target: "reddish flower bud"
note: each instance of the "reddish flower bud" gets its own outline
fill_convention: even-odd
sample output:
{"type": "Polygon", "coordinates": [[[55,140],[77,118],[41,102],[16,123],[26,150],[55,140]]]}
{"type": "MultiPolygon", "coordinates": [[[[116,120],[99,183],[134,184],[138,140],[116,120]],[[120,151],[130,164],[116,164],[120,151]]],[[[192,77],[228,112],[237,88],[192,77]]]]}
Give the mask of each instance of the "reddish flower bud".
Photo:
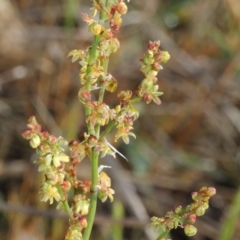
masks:
{"type": "Polygon", "coordinates": [[[82,216],[78,218],[78,220],[82,228],[86,228],[88,224],[87,221],[86,217],[84,216],[82,216]]]}
{"type": "Polygon", "coordinates": [[[192,224],[196,222],[196,214],[189,214],[188,219],[189,223],[190,223],[192,224]]]}
{"type": "Polygon", "coordinates": [[[77,140],[73,140],[69,142],[69,147],[72,148],[77,146],[78,145],[78,141],[77,140]]]}
{"type": "Polygon", "coordinates": [[[67,192],[68,191],[69,191],[71,187],[71,183],[68,181],[64,181],[61,185],[62,189],[67,192]]]}
{"type": "Polygon", "coordinates": [[[83,91],[81,88],[78,93],[78,97],[80,101],[84,103],[91,100],[91,93],[87,91],[83,91]]]}
{"type": "Polygon", "coordinates": [[[152,95],[148,93],[145,93],[143,97],[143,99],[147,104],[151,102],[152,100],[152,95]]]}
{"type": "Polygon", "coordinates": [[[214,187],[210,187],[207,189],[207,193],[209,197],[211,197],[215,195],[216,193],[216,189],[214,187]]]}
{"type": "Polygon", "coordinates": [[[199,193],[198,195],[198,192],[192,192],[191,196],[192,194],[192,199],[195,201],[197,201],[199,193]]]}
{"type": "Polygon", "coordinates": [[[24,129],[26,130],[23,130],[21,134],[23,137],[23,138],[28,139],[30,139],[32,136],[32,131],[28,129],[24,129]]]}
{"type": "Polygon", "coordinates": [[[91,147],[96,145],[98,141],[97,137],[93,135],[90,135],[88,139],[88,143],[91,147]]]}
{"type": "Polygon", "coordinates": [[[117,10],[119,14],[126,14],[128,9],[127,5],[123,2],[120,2],[117,6],[116,10],[117,10]]]}

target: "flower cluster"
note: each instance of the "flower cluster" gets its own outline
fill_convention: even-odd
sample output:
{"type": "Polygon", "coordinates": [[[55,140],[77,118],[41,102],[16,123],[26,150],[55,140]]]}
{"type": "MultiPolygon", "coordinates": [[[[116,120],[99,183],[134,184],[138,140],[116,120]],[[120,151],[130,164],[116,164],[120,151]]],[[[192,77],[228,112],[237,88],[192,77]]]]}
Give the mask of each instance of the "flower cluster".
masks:
{"type": "Polygon", "coordinates": [[[35,162],[39,163],[38,171],[43,171],[45,178],[41,186],[40,193],[40,199],[45,202],[48,201],[52,204],[54,199],[58,202],[64,199],[64,195],[61,195],[57,187],[66,184],[66,180],[65,177],[66,173],[64,169],[66,163],[70,161],[69,157],[65,153],[63,147],[66,143],[61,137],[57,138],[41,128],[34,117],[30,117],[28,120],[27,129],[22,131],[22,136],[30,141],[30,145],[37,150],[39,157],[35,162]]]}
{"type": "Polygon", "coordinates": [[[175,228],[180,227],[184,228],[184,231],[187,236],[193,236],[197,233],[197,229],[191,224],[194,224],[197,216],[202,216],[208,208],[209,206],[209,199],[215,195],[216,193],[216,189],[212,187],[206,188],[208,187],[202,187],[199,192],[193,192],[192,194],[192,198],[194,202],[186,207],[187,208],[183,208],[180,206],[175,207],[174,211],[170,211],[163,217],[162,218],[152,217],[151,222],[152,220],[152,225],[155,227],[160,228],[166,233],[170,231],[171,229],[175,228]]]}
{"type": "Polygon", "coordinates": [[[99,190],[98,193],[98,197],[102,200],[100,201],[104,202],[109,198],[111,202],[113,201],[113,197],[112,195],[116,192],[111,188],[111,180],[109,176],[104,172],[100,172],[98,180],[98,186],[99,190]]]}
{"type": "Polygon", "coordinates": [[[147,104],[153,101],[157,104],[160,104],[161,102],[159,98],[163,93],[158,91],[158,85],[156,84],[157,80],[157,76],[158,72],[162,69],[161,62],[166,63],[170,58],[170,56],[168,52],[159,50],[160,45],[160,41],[150,42],[148,45],[148,53],[144,55],[143,59],[141,59],[141,65],[140,69],[143,73],[145,76],[144,80],[141,83],[137,91],[136,95],[143,99],[147,104]]]}

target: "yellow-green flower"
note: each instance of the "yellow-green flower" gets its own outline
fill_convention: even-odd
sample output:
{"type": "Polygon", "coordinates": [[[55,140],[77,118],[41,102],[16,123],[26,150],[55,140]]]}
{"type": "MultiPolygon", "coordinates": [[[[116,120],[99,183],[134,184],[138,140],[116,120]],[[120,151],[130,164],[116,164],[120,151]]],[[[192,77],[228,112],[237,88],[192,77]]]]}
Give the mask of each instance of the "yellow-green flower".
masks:
{"type": "Polygon", "coordinates": [[[40,200],[46,202],[49,200],[50,204],[52,204],[54,200],[55,199],[58,203],[61,199],[61,197],[59,193],[57,188],[54,186],[48,183],[44,182],[41,187],[40,194],[40,200]]]}

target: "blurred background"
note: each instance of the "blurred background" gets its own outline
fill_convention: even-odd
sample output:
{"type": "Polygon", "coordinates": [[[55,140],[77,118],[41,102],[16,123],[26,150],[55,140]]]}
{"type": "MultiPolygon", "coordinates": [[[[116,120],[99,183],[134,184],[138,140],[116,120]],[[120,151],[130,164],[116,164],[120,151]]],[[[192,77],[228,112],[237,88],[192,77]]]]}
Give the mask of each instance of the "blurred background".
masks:
{"type": "MultiPolygon", "coordinates": [[[[144,76],[139,71],[139,60],[146,51],[148,40],[161,40],[161,48],[170,52],[171,58],[159,75],[159,87],[164,93],[161,106],[140,104],[136,106],[141,114],[135,125],[136,140],[132,139],[130,145],[125,145],[120,141],[114,145],[128,158],[129,163],[122,158],[101,160],[101,164],[111,165],[112,169],[107,171],[112,177],[113,187],[116,191],[114,204],[99,204],[97,216],[92,239],[107,240],[154,240],[154,231],[148,227],[150,216],[163,216],[176,205],[185,206],[191,202],[191,192],[198,190],[203,186],[214,186],[217,190],[217,194],[211,201],[210,207],[205,216],[197,219],[198,234],[190,239],[199,240],[240,240],[240,64],[240,30],[240,0],[131,0],[119,38],[121,42],[121,50],[111,57],[110,71],[119,82],[119,90],[136,88],[144,76]]],[[[27,116],[34,115],[43,126],[57,136],[62,136],[68,140],[76,139],[85,129],[85,121],[82,107],[76,96],[80,87],[78,76],[79,64],[71,62],[66,56],[73,49],[84,49],[91,44],[92,37],[82,19],[82,12],[90,13],[91,0],[0,0],[0,7],[0,240],[63,240],[68,224],[66,217],[55,212],[55,207],[38,201],[38,191],[41,178],[33,161],[37,157],[26,141],[21,138],[21,131],[25,128],[27,116]]],[[[84,160],[79,170],[79,178],[89,178],[89,163],[84,160]]],[[[170,234],[173,240],[188,240],[181,229],[177,229],[170,234]]],[[[117,102],[116,95],[106,95],[106,101],[113,107],[117,102]]]]}

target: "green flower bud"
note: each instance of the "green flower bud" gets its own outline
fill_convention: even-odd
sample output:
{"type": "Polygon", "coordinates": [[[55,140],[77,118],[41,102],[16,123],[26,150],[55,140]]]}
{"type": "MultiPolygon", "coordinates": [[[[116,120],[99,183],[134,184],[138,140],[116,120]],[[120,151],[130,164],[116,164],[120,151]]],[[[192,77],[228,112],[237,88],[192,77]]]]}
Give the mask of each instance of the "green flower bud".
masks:
{"type": "Polygon", "coordinates": [[[184,227],[184,231],[187,236],[194,236],[197,232],[197,228],[196,228],[192,225],[187,225],[184,227]]]}
{"type": "Polygon", "coordinates": [[[183,211],[182,206],[176,206],[174,210],[176,214],[181,214],[183,211]]]}
{"type": "Polygon", "coordinates": [[[205,206],[201,205],[195,210],[196,215],[199,216],[203,216],[205,214],[205,210],[206,210],[205,206]]]}
{"type": "Polygon", "coordinates": [[[102,32],[103,28],[101,24],[95,22],[91,24],[90,23],[89,29],[92,34],[97,35],[98,35],[102,32]]]}
{"type": "Polygon", "coordinates": [[[32,148],[36,148],[40,145],[41,141],[39,136],[37,135],[33,137],[30,141],[30,145],[32,148]]]}
{"type": "Polygon", "coordinates": [[[106,82],[106,90],[110,92],[112,92],[116,91],[117,87],[117,83],[116,79],[112,78],[110,80],[106,82]]]}
{"type": "Polygon", "coordinates": [[[170,58],[170,54],[166,51],[162,51],[162,61],[163,63],[167,63],[170,58]]]}

